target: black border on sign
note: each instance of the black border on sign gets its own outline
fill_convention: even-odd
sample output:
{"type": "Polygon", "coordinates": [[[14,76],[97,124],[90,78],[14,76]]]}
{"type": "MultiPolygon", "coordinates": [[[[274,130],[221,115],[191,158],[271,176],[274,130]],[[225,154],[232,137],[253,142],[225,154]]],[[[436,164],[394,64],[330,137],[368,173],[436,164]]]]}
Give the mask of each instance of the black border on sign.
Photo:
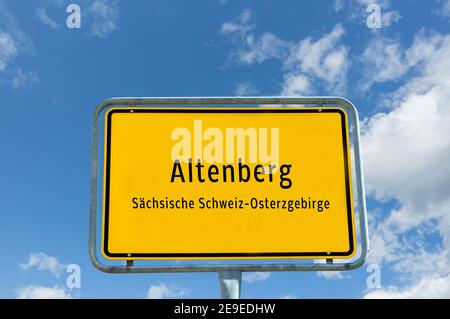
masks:
{"type": "Polygon", "coordinates": [[[104,205],[103,251],[106,256],[113,258],[118,258],[122,257],[128,259],[149,257],[150,258],[173,258],[177,257],[182,258],[218,258],[222,257],[227,258],[246,257],[253,258],[257,257],[261,258],[266,257],[317,257],[322,256],[330,258],[337,256],[343,257],[353,255],[354,248],[351,198],[349,160],[348,156],[346,116],[342,109],[313,108],[302,108],[296,109],[292,108],[274,109],[255,108],[251,109],[163,109],[154,108],[153,109],[122,108],[120,109],[112,109],[107,114],[107,122],[106,141],[107,145],[106,154],[106,163],[104,205]],[[338,113],[341,117],[341,122],[344,158],[345,180],[347,207],[347,214],[349,241],[349,250],[345,252],[284,252],[230,253],[113,253],[108,250],[109,222],[110,179],[111,150],[111,137],[112,115],[116,113],[131,113],[130,110],[134,113],[338,113]]]}

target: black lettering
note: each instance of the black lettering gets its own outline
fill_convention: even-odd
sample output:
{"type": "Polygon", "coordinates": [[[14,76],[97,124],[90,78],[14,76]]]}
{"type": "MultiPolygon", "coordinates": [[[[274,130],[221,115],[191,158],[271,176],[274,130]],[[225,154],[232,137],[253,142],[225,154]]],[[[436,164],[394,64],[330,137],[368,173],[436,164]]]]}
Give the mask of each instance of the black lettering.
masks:
{"type": "Polygon", "coordinates": [[[198,177],[199,182],[204,183],[205,181],[205,180],[202,176],[202,169],[204,166],[201,162],[199,159],[196,165],[198,177]]]}
{"type": "Polygon", "coordinates": [[[239,159],[239,181],[242,182],[248,182],[250,179],[250,169],[248,165],[242,163],[241,159],[239,159]],[[244,179],[243,175],[243,171],[244,169],[246,173],[246,177],[244,179]]]}
{"type": "Polygon", "coordinates": [[[262,175],[263,175],[265,171],[263,165],[258,164],[258,165],[255,166],[254,173],[255,180],[259,182],[264,182],[264,178],[260,178],[257,176],[262,175]]]}
{"type": "Polygon", "coordinates": [[[173,183],[175,179],[175,178],[179,177],[184,184],[185,180],[182,169],[181,165],[179,161],[180,160],[176,160],[175,159],[174,164],[171,177],[171,182],[173,183]],[[177,168],[179,172],[177,175],[177,168]]]}
{"type": "Polygon", "coordinates": [[[219,171],[217,166],[215,165],[211,165],[208,169],[208,177],[211,182],[218,182],[219,179],[217,178],[213,178],[213,175],[218,175],[219,171]]]}
{"type": "Polygon", "coordinates": [[[292,185],[292,179],[285,177],[290,174],[290,172],[292,165],[284,164],[280,166],[280,187],[284,189],[287,189],[291,187],[292,185]]]}
{"type": "Polygon", "coordinates": [[[229,169],[231,173],[231,176],[230,181],[233,182],[235,181],[234,174],[234,167],[231,165],[224,165],[223,168],[223,176],[224,182],[227,182],[227,169],[229,169]]]}

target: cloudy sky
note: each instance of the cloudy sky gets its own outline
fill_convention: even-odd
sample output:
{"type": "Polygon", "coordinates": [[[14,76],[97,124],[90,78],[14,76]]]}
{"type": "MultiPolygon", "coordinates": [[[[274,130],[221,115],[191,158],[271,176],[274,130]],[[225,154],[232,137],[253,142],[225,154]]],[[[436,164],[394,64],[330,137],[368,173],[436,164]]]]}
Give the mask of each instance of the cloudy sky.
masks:
{"type": "Polygon", "coordinates": [[[67,0],[0,1],[0,194],[0,247],[1,251],[0,298],[79,298],[108,297],[159,298],[219,298],[217,274],[110,275],[99,272],[88,261],[87,246],[91,117],[94,105],[107,98],[117,96],[332,95],[344,96],[355,103],[361,116],[363,158],[368,201],[371,249],[367,265],[355,271],[340,273],[245,273],[242,291],[242,298],[349,298],[392,297],[397,298],[450,297],[450,0],[398,0],[239,1],[225,0],[184,1],[143,0],[139,1],[67,0]],[[81,9],[81,28],[69,28],[68,19],[74,4],[81,9]],[[381,284],[373,285],[372,275],[379,270],[381,284]],[[81,273],[80,282],[74,281],[73,272],[81,273]]]}

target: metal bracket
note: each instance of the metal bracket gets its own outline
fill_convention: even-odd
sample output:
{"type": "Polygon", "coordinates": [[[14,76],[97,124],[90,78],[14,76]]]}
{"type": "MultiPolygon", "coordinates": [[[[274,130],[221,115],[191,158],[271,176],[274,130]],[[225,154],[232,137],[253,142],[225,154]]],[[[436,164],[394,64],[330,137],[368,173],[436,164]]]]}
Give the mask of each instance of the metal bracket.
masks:
{"type": "Polygon", "coordinates": [[[91,155],[90,196],[89,239],[89,254],[92,264],[98,269],[104,272],[115,273],[156,273],[179,272],[219,272],[219,277],[224,284],[229,272],[235,274],[233,278],[237,278],[236,272],[293,271],[339,271],[355,269],[362,266],[365,262],[368,251],[368,230],[362,162],[359,137],[360,133],[358,113],[353,104],[346,99],[339,97],[176,97],[156,97],[130,98],[114,98],[103,101],[96,107],[93,116],[91,155]],[[145,265],[133,266],[132,260],[127,261],[126,265],[107,265],[100,261],[97,254],[97,235],[98,199],[97,195],[99,184],[98,178],[99,172],[99,120],[102,113],[110,107],[116,106],[129,107],[159,107],[163,106],[180,107],[200,107],[209,105],[220,107],[242,105],[258,107],[260,105],[272,105],[281,107],[292,105],[299,105],[303,107],[319,106],[324,107],[341,107],[347,111],[353,127],[350,131],[353,143],[354,169],[356,179],[357,205],[359,220],[360,253],[358,257],[347,262],[331,263],[327,262],[289,263],[239,263],[235,264],[225,263],[213,264],[209,263],[185,265],[145,265]]]}

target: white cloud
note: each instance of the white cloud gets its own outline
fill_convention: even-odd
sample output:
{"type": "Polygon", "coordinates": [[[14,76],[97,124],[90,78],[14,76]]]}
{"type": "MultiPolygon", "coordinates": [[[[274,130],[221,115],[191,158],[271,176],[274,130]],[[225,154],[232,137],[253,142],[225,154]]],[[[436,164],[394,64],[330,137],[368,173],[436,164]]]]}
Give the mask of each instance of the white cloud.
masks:
{"type": "Polygon", "coordinates": [[[20,288],[16,291],[18,299],[71,299],[72,297],[64,288],[56,286],[52,287],[46,287],[40,286],[30,285],[25,287],[20,288]]]}
{"type": "Polygon", "coordinates": [[[448,281],[448,269],[450,269],[450,179],[450,116],[450,91],[448,85],[450,78],[450,35],[426,34],[422,31],[416,37],[411,47],[398,53],[413,75],[408,78],[401,87],[394,92],[390,100],[391,108],[390,112],[378,113],[362,122],[362,139],[365,179],[368,192],[380,201],[394,199],[398,201],[398,206],[382,218],[371,218],[371,250],[370,259],[375,262],[383,262],[389,264],[395,272],[402,274],[402,278],[411,284],[404,287],[390,287],[383,290],[370,292],[368,296],[421,297],[448,297],[449,288],[441,283],[448,281]]]}
{"type": "Polygon", "coordinates": [[[348,48],[340,43],[345,31],[339,23],[333,29],[330,33],[324,35],[316,41],[309,37],[301,41],[292,49],[290,54],[284,63],[284,67],[287,72],[284,76],[284,80],[282,92],[283,95],[289,95],[311,93],[311,82],[315,81],[319,84],[323,85],[329,94],[335,94],[342,95],[346,88],[346,84],[347,72],[349,67],[348,56],[348,48]]]}
{"type": "Polygon", "coordinates": [[[338,280],[346,278],[347,277],[343,275],[342,272],[338,271],[320,271],[316,272],[317,276],[321,277],[325,279],[332,280],[338,280]]]}
{"type": "Polygon", "coordinates": [[[20,68],[18,68],[12,80],[12,84],[14,88],[19,89],[19,88],[28,87],[28,88],[33,86],[37,83],[39,82],[39,78],[35,72],[31,71],[25,71],[20,68]]]}
{"type": "Polygon", "coordinates": [[[240,96],[247,96],[256,94],[258,91],[251,83],[247,82],[241,82],[237,84],[235,92],[235,95],[240,96]]]}
{"type": "Polygon", "coordinates": [[[383,8],[387,8],[391,6],[391,0],[356,0],[356,4],[357,3],[363,6],[367,6],[371,4],[377,4],[381,7],[383,8]]]}
{"type": "Polygon", "coordinates": [[[442,4],[440,8],[438,10],[434,10],[434,13],[440,16],[448,18],[449,16],[450,18],[450,0],[441,0],[442,4]]]}
{"type": "Polygon", "coordinates": [[[311,83],[308,77],[304,74],[286,73],[284,77],[282,92],[281,94],[289,96],[298,95],[306,95],[311,94],[312,90],[311,83]]]}
{"type": "Polygon", "coordinates": [[[261,63],[271,58],[279,59],[286,56],[289,48],[289,43],[279,38],[270,32],[266,32],[261,35],[256,35],[254,32],[255,26],[253,22],[253,15],[251,11],[245,8],[238,17],[228,22],[223,23],[220,30],[220,33],[229,37],[234,41],[238,48],[231,53],[230,57],[234,63],[235,62],[247,65],[254,63],[261,63]]]}
{"type": "Polygon", "coordinates": [[[5,32],[0,32],[0,72],[4,71],[7,66],[13,58],[17,55],[18,51],[14,40],[11,35],[5,32]]]}
{"type": "Polygon", "coordinates": [[[316,93],[317,88],[324,88],[330,95],[334,94],[341,95],[346,91],[347,72],[349,67],[348,48],[340,43],[345,32],[340,24],[336,25],[331,32],[314,41],[310,36],[297,43],[286,41],[269,32],[258,35],[254,32],[256,27],[253,21],[253,13],[247,9],[242,12],[237,18],[222,24],[220,33],[227,36],[232,40],[236,47],[230,54],[231,61],[246,65],[261,63],[269,59],[277,59],[283,62],[284,80],[282,87],[282,95],[303,95],[316,93]]]}
{"type": "Polygon", "coordinates": [[[9,71],[14,71],[14,60],[21,55],[28,55],[33,53],[33,44],[29,37],[19,28],[17,20],[10,14],[4,2],[0,2],[0,74],[6,72],[8,68],[12,69],[9,71]]]}
{"type": "Polygon", "coordinates": [[[242,279],[244,282],[253,283],[259,281],[263,281],[268,280],[271,274],[270,272],[248,272],[244,273],[243,274],[242,279]]]}
{"type": "Polygon", "coordinates": [[[369,299],[408,299],[443,298],[450,298],[450,276],[442,277],[431,276],[423,278],[416,283],[405,288],[400,288],[395,286],[391,286],[386,288],[378,289],[369,292],[364,295],[364,298],[369,299]]]}
{"type": "Polygon", "coordinates": [[[361,87],[366,91],[375,83],[381,83],[387,81],[395,81],[403,78],[410,70],[420,68],[433,56],[435,48],[441,45],[442,37],[438,35],[431,34],[427,34],[423,31],[420,31],[415,38],[413,45],[405,50],[397,40],[383,37],[378,37],[370,41],[363,53],[361,57],[361,61],[364,71],[364,82],[361,87]]]}
{"type": "Polygon", "coordinates": [[[147,293],[147,299],[151,299],[182,298],[190,295],[191,291],[185,288],[177,286],[178,285],[168,285],[164,283],[161,283],[157,285],[151,285],[147,293]]]}
{"type": "Polygon", "coordinates": [[[406,101],[390,113],[384,114],[378,114],[365,123],[363,138],[364,152],[366,167],[366,176],[368,187],[368,191],[373,193],[379,200],[394,197],[400,199],[403,203],[407,202],[420,211],[435,203],[440,204],[443,199],[447,199],[448,195],[447,191],[450,171],[445,164],[450,160],[449,151],[450,126],[448,125],[450,118],[448,103],[443,101],[436,88],[426,93],[409,96],[406,101]]]}
{"type": "Polygon", "coordinates": [[[247,48],[238,52],[239,57],[240,61],[246,64],[251,64],[255,62],[260,63],[272,58],[281,58],[286,55],[288,44],[271,33],[270,32],[266,32],[261,35],[262,36],[256,37],[252,35],[248,35],[245,39],[246,44],[247,48]]]}
{"type": "Polygon", "coordinates": [[[47,13],[45,8],[40,8],[36,10],[36,16],[39,20],[39,21],[53,29],[54,29],[58,28],[58,24],[52,19],[49,17],[47,13]]]}
{"type": "Polygon", "coordinates": [[[442,14],[446,17],[450,17],[450,0],[445,0],[447,1],[444,1],[442,9],[442,14]]]}
{"type": "Polygon", "coordinates": [[[117,29],[117,25],[119,17],[118,1],[94,0],[89,5],[86,10],[88,23],[89,23],[89,34],[101,38],[107,38],[113,31],[117,29]]]}
{"type": "Polygon", "coordinates": [[[246,34],[251,31],[254,27],[254,24],[251,23],[252,16],[252,12],[248,9],[244,9],[238,17],[228,22],[223,23],[221,27],[220,33],[225,34],[236,34],[242,36],[246,34]]]}
{"type": "MultiPolygon", "coordinates": [[[[417,63],[420,56],[416,56],[417,48],[421,48],[421,55],[426,54],[419,59],[425,61],[416,68],[420,75],[412,78],[395,93],[392,102],[395,109],[388,113],[379,113],[371,118],[364,121],[362,134],[368,191],[374,194],[379,200],[391,197],[399,199],[403,203],[409,203],[420,211],[426,209],[428,205],[440,204],[449,197],[448,191],[450,176],[450,170],[446,164],[450,159],[450,105],[446,102],[450,97],[450,92],[445,84],[450,79],[450,75],[447,71],[450,67],[450,36],[440,37],[440,41],[431,41],[419,35],[412,47],[407,50],[417,63]],[[432,45],[432,50],[425,48],[432,45]]],[[[433,211],[440,215],[435,207],[433,211]]]]}
{"type": "Polygon", "coordinates": [[[34,268],[38,269],[40,271],[49,271],[58,277],[65,268],[65,265],[59,262],[57,258],[52,256],[48,256],[48,255],[42,252],[37,253],[33,253],[29,256],[27,261],[19,265],[22,270],[28,270],[34,268]]]}
{"type": "Polygon", "coordinates": [[[343,46],[336,48],[338,42],[344,34],[344,28],[339,24],[337,24],[330,33],[326,34],[316,41],[314,42],[310,36],[299,43],[293,51],[285,63],[287,68],[290,68],[298,66],[301,71],[311,73],[325,80],[327,76],[335,77],[338,71],[342,68],[346,55],[346,48],[342,47],[343,46]]]}
{"type": "Polygon", "coordinates": [[[384,12],[382,15],[381,23],[382,27],[389,27],[391,24],[396,23],[401,19],[401,15],[396,11],[387,11],[389,12],[384,12]]]}
{"type": "Polygon", "coordinates": [[[333,9],[336,11],[334,12],[338,12],[342,10],[344,6],[344,0],[334,0],[333,5],[333,9]]]}
{"type": "Polygon", "coordinates": [[[362,90],[366,91],[375,83],[384,82],[390,80],[397,80],[403,76],[408,71],[410,67],[404,59],[403,50],[398,41],[381,37],[371,40],[365,49],[361,57],[365,75],[365,79],[361,86],[362,90]]]}

